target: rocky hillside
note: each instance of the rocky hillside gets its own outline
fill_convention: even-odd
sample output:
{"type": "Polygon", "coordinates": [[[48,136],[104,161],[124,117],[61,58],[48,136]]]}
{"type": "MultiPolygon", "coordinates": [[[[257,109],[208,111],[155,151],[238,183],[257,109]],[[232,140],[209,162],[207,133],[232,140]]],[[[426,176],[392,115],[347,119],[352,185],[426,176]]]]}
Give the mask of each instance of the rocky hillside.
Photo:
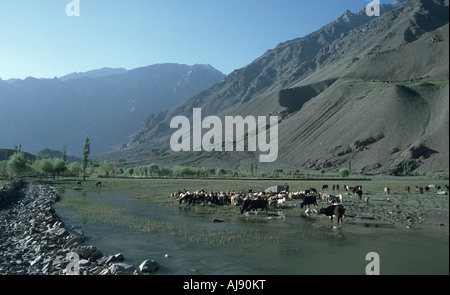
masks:
{"type": "Polygon", "coordinates": [[[150,116],[142,124],[137,134],[124,144],[122,150],[113,155],[129,159],[172,165],[184,165],[220,167],[248,170],[251,164],[258,162],[257,153],[243,152],[190,152],[174,153],[169,147],[170,137],[175,130],[169,128],[171,119],[177,115],[192,117],[192,108],[201,108],[203,117],[209,115],[258,116],[279,115],[279,153],[277,161],[266,165],[261,162],[257,168],[271,170],[275,168],[298,169],[313,169],[351,167],[366,173],[400,173],[403,169],[429,171],[448,171],[448,8],[448,0],[410,0],[401,4],[383,5],[381,17],[367,17],[364,9],[356,15],[347,10],[340,18],[308,36],[282,43],[242,69],[234,71],[221,82],[193,97],[184,104],[150,116]]]}

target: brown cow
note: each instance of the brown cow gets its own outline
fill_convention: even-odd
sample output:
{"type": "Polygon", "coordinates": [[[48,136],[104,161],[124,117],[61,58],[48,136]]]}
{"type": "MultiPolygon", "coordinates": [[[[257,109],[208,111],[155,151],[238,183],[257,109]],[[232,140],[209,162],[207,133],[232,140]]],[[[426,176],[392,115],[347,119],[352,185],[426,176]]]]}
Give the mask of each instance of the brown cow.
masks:
{"type": "Polygon", "coordinates": [[[343,223],[343,219],[345,211],[345,208],[342,206],[344,205],[332,205],[326,208],[321,208],[318,213],[319,214],[324,214],[329,217],[330,217],[331,223],[333,220],[333,216],[336,216],[337,218],[337,223],[338,225],[340,221],[342,225],[343,223]]]}

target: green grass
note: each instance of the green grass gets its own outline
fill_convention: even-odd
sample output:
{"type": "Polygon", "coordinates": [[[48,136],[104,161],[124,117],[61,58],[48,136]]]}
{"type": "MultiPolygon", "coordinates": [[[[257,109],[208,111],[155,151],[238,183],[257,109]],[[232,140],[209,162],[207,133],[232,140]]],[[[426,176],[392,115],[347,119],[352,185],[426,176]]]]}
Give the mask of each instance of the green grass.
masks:
{"type": "Polygon", "coordinates": [[[162,203],[170,203],[174,201],[169,197],[172,192],[187,189],[194,191],[202,189],[206,191],[233,191],[240,192],[249,189],[257,191],[262,191],[271,186],[284,184],[287,181],[291,191],[298,191],[308,189],[312,187],[320,190],[323,184],[327,184],[330,188],[328,192],[332,191],[331,189],[332,184],[339,184],[342,192],[344,185],[362,185],[365,194],[375,194],[382,193],[386,186],[390,187],[392,193],[404,193],[406,184],[412,187],[417,186],[425,186],[429,184],[437,184],[444,188],[444,184],[448,184],[448,180],[430,178],[426,177],[387,177],[377,180],[350,180],[346,179],[324,180],[279,180],[275,179],[253,180],[249,180],[225,179],[221,180],[213,179],[150,179],[128,178],[99,178],[93,177],[81,182],[81,186],[77,185],[78,180],[71,179],[67,178],[58,180],[47,180],[45,182],[54,187],[62,194],[66,189],[77,190],[82,192],[101,191],[109,192],[126,191],[133,191],[140,200],[151,201],[162,203]],[[94,186],[100,180],[103,185],[101,188],[94,186]]]}

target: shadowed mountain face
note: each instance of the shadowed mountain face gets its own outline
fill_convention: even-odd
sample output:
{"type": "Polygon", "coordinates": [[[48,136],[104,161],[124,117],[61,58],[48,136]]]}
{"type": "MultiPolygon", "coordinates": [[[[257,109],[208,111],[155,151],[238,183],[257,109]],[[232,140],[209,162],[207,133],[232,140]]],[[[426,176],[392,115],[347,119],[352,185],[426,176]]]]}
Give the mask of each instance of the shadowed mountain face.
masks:
{"type": "Polygon", "coordinates": [[[404,169],[430,171],[448,171],[448,43],[448,1],[428,0],[410,0],[400,4],[382,5],[380,17],[368,17],[363,10],[356,14],[347,11],[340,18],[308,36],[282,43],[247,66],[228,75],[224,80],[180,105],[150,116],[142,123],[137,133],[124,144],[121,150],[108,156],[158,163],[164,165],[182,165],[201,166],[248,170],[251,164],[258,162],[258,153],[248,152],[173,152],[169,146],[170,138],[176,129],[170,129],[170,121],[174,116],[182,115],[192,119],[192,108],[201,108],[203,117],[210,115],[219,116],[223,121],[224,116],[260,116],[277,115],[279,119],[279,154],[275,163],[258,163],[258,170],[271,170],[276,168],[299,169],[347,168],[350,162],[353,170],[360,170],[366,173],[401,173],[404,169]]]}
{"type": "Polygon", "coordinates": [[[29,79],[4,82],[0,80],[0,126],[6,128],[0,140],[0,147],[13,147],[21,144],[24,150],[34,153],[48,147],[59,151],[66,144],[68,153],[81,156],[85,138],[89,136],[91,144],[91,155],[106,153],[119,147],[130,136],[135,133],[141,123],[149,114],[156,113],[183,102],[197,93],[210,87],[224,78],[223,74],[208,65],[197,65],[191,66],[175,64],[160,64],[131,70],[119,69],[103,69],[82,73],[75,73],[56,79],[29,79]]]}

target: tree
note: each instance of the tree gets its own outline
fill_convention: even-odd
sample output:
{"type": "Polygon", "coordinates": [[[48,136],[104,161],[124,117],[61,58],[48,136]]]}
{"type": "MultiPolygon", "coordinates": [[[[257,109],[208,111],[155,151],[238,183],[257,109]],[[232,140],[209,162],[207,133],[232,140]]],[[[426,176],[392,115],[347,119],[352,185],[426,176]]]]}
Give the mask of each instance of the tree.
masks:
{"type": "Polygon", "coordinates": [[[54,168],[50,159],[42,159],[40,164],[40,168],[43,173],[44,173],[46,178],[49,173],[54,173],[54,168]]]}
{"type": "Polygon", "coordinates": [[[67,160],[67,156],[66,145],[63,146],[62,155],[62,159],[65,163],[67,160]]]}
{"type": "Polygon", "coordinates": [[[14,153],[9,159],[7,164],[7,168],[11,179],[15,177],[19,177],[23,175],[26,171],[27,169],[27,165],[26,160],[23,153],[21,151],[14,153]]]}
{"type": "Polygon", "coordinates": [[[100,171],[103,171],[106,176],[109,177],[110,173],[115,177],[116,167],[114,162],[112,161],[104,160],[106,161],[101,162],[99,168],[100,171]]]}
{"type": "Polygon", "coordinates": [[[72,175],[77,176],[82,172],[82,166],[81,164],[77,162],[74,162],[69,164],[68,169],[72,175]]]}
{"type": "Polygon", "coordinates": [[[85,142],[83,154],[82,165],[83,179],[85,182],[86,174],[86,169],[88,165],[89,161],[88,157],[90,152],[90,144],[88,136],[87,135],[85,142]]]}
{"type": "Polygon", "coordinates": [[[55,179],[55,174],[59,175],[57,176],[59,177],[61,173],[65,171],[67,169],[66,164],[66,162],[62,159],[54,159],[53,162],[53,169],[54,177],[55,179]]]}
{"type": "Polygon", "coordinates": [[[9,174],[7,172],[7,165],[8,161],[4,160],[5,161],[0,161],[0,176],[5,175],[9,174]]]}
{"type": "Polygon", "coordinates": [[[160,171],[160,169],[158,165],[153,163],[148,167],[148,170],[151,175],[152,176],[159,175],[160,171]]]}

